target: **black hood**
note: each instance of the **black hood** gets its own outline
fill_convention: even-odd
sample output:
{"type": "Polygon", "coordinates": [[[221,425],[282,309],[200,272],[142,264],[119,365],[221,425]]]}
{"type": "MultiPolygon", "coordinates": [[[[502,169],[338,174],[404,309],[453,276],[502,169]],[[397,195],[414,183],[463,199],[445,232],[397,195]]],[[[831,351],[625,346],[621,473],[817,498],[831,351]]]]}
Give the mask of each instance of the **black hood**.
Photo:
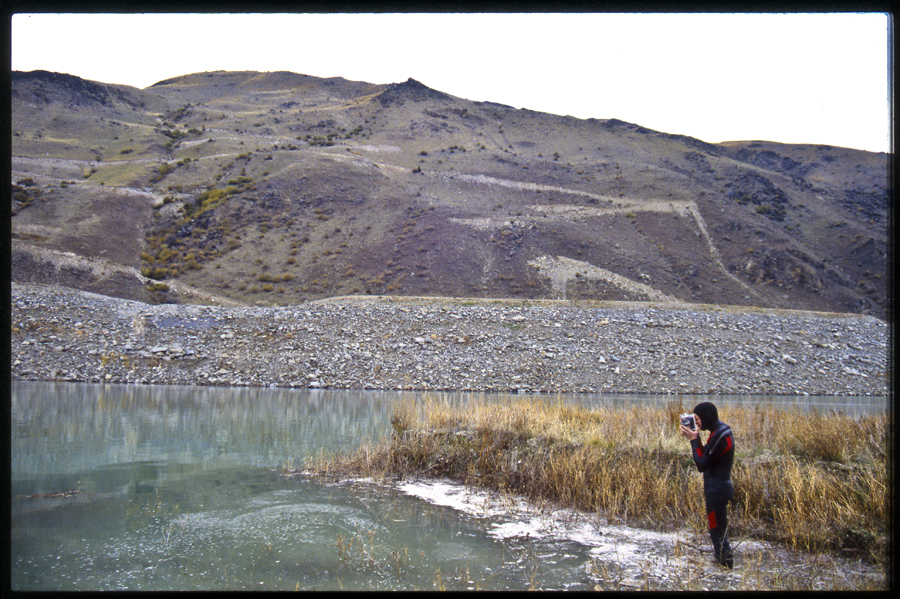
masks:
{"type": "Polygon", "coordinates": [[[710,402],[704,402],[699,404],[693,409],[693,413],[700,417],[701,423],[701,430],[712,430],[718,421],[718,414],[716,406],[710,402]]]}

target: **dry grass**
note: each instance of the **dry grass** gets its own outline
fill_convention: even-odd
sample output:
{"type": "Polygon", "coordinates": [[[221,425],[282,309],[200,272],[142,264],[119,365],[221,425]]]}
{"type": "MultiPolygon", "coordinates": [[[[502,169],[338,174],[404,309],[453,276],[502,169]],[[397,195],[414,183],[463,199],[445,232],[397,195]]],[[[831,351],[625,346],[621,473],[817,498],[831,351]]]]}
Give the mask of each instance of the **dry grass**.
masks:
{"type": "MultiPolygon", "coordinates": [[[[458,406],[429,396],[422,403],[403,402],[394,407],[391,439],[347,453],[323,456],[306,465],[309,470],[325,475],[351,474],[375,477],[443,477],[601,514],[610,521],[671,531],[688,523],[702,533],[702,478],[692,463],[686,442],[677,432],[678,415],[690,407],[674,402],[663,408],[646,407],[589,409],[534,397],[505,403],[481,397],[458,406]]],[[[810,551],[856,555],[882,564],[887,554],[890,494],[887,473],[888,421],[886,416],[851,417],[839,414],[824,415],[722,406],[720,417],[735,430],[737,452],[733,475],[736,492],[730,512],[730,525],[735,536],[750,536],[810,551]]]]}

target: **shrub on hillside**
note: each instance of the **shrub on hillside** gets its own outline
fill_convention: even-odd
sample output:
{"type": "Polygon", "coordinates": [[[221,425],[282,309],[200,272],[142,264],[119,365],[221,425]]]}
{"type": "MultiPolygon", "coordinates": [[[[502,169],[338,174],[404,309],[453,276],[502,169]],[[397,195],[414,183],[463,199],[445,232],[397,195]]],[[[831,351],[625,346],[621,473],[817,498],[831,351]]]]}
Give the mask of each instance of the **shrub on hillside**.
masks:
{"type": "Polygon", "coordinates": [[[169,275],[168,269],[161,267],[154,267],[150,268],[143,268],[141,271],[142,276],[152,279],[159,280],[164,279],[169,275]]]}

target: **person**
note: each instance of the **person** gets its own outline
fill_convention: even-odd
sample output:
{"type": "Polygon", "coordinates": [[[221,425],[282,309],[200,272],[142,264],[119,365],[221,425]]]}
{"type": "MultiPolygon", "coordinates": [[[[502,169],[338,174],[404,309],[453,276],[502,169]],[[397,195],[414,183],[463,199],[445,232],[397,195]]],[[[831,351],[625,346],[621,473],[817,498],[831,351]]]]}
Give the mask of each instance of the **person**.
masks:
{"type": "Polygon", "coordinates": [[[733,555],[728,536],[727,504],[732,499],[734,491],[731,474],[734,457],[734,440],[731,428],[719,419],[716,406],[710,402],[699,403],[693,410],[696,426],[694,430],[682,424],[680,432],[685,437],[690,440],[692,457],[699,472],[703,473],[705,504],[710,535],[713,545],[716,559],[720,564],[733,569],[733,555]],[[699,436],[699,430],[711,431],[705,445],[699,436]]]}

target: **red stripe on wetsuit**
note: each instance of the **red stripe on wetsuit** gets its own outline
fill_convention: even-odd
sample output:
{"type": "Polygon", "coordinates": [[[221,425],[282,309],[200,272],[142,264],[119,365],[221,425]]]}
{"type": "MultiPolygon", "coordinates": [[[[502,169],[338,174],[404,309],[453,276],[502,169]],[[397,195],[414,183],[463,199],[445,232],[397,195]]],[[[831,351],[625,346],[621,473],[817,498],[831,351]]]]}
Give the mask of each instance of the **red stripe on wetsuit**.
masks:
{"type": "MultiPolygon", "coordinates": [[[[725,439],[726,445],[720,455],[724,454],[732,448],[732,439],[730,435],[725,439]]],[[[703,452],[704,446],[698,444],[696,449],[698,457],[703,457],[703,452]]],[[[706,447],[712,444],[715,433],[707,440],[706,447]]]]}

